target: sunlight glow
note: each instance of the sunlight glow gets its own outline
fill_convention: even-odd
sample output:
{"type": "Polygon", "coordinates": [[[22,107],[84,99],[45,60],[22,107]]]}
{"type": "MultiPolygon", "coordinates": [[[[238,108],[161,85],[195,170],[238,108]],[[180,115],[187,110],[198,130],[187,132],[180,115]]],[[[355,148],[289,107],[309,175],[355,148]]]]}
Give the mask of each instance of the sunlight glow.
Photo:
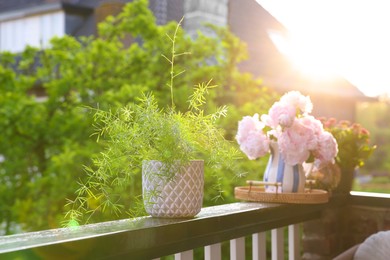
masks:
{"type": "Polygon", "coordinates": [[[261,5],[286,27],[290,34],[289,39],[284,39],[270,32],[271,37],[281,51],[286,54],[296,67],[302,71],[317,77],[329,75],[336,73],[343,76],[368,96],[375,96],[390,91],[390,15],[390,5],[387,1],[377,0],[265,0],[256,0],[261,5]]]}
{"type": "Polygon", "coordinates": [[[274,43],[277,47],[290,61],[297,70],[311,77],[320,78],[325,78],[334,77],[337,73],[333,66],[333,62],[330,56],[325,52],[317,46],[321,46],[315,43],[307,44],[303,44],[299,39],[295,38],[286,38],[274,32],[269,32],[269,35],[274,43]]]}

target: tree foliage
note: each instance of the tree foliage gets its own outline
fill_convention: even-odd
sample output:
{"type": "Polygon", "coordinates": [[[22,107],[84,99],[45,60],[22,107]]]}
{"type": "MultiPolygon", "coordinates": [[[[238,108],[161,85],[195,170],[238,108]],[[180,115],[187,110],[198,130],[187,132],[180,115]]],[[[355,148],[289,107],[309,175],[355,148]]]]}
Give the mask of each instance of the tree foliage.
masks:
{"type": "MultiPolygon", "coordinates": [[[[88,107],[92,107],[115,111],[119,108],[133,101],[145,91],[153,91],[159,103],[164,106],[170,102],[169,90],[166,85],[169,80],[169,66],[160,54],[169,52],[171,43],[166,40],[166,34],[172,34],[176,27],[176,21],[162,26],[156,25],[154,16],[147,7],[147,1],[139,0],[126,5],[122,13],[115,17],[110,17],[99,26],[98,37],[82,37],[77,39],[70,36],[52,39],[50,48],[43,50],[27,47],[22,54],[1,53],[0,58],[0,151],[2,157],[0,165],[0,222],[5,225],[6,235],[15,231],[12,227],[17,223],[23,230],[27,231],[58,227],[63,217],[62,212],[67,198],[73,198],[79,182],[84,180],[88,176],[82,166],[91,164],[91,159],[103,150],[92,136],[93,130],[93,115],[88,107]],[[128,38],[134,39],[132,44],[126,44],[128,38]]],[[[272,94],[250,75],[239,72],[236,65],[245,57],[245,46],[225,28],[213,27],[216,37],[207,37],[200,32],[196,39],[192,39],[183,32],[179,32],[180,41],[176,47],[178,53],[188,51],[192,54],[188,57],[177,57],[176,64],[177,71],[187,71],[176,80],[177,93],[175,98],[178,109],[185,111],[188,107],[186,99],[195,84],[213,78],[213,83],[220,85],[222,90],[213,97],[215,103],[207,108],[211,110],[218,106],[226,104],[230,107],[228,117],[219,123],[226,129],[226,137],[233,139],[238,119],[244,114],[260,112],[268,107],[273,98],[272,94]]],[[[239,183],[231,177],[222,180],[227,200],[232,198],[231,185],[239,183]]],[[[245,163],[242,168],[250,170],[254,163],[245,163]]],[[[212,197],[205,186],[207,201],[212,197]]],[[[215,185],[207,180],[205,185],[215,185]]],[[[105,216],[103,220],[112,216],[105,216]]]]}
{"type": "Polygon", "coordinates": [[[389,157],[390,149],[390,120],[389,116],[390,110],[390,103],[385,100],[378,102],[362,103],[358,105],[357,112],[357,121],[363,125],[367,127],[371,135],[371,143],[377,144],[377,148],[374,152],[373,156],[370,157],[365,165],[365,167],[361,169],[363,173],[381,174],[390,172],[390,164],[388,160],[385,159],[389,157]]]}

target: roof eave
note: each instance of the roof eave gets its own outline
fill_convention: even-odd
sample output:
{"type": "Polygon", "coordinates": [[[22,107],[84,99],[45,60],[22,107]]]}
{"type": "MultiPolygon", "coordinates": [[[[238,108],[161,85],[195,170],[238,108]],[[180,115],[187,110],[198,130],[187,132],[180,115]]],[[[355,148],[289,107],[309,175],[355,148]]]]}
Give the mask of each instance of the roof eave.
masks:
{"type": "Polygon", "coordinates": [[[35,15],[63,10],[65,11],[82,13],[89,14],[93,12],[93,9],[85,6],[78,5],[66,3],[56,2],[58,3],[51,3],[40,5],[30,7],[26,8],[9,11],[0,14],[0,23],[9,20],[13,20],[22,18],[35,15]]]}

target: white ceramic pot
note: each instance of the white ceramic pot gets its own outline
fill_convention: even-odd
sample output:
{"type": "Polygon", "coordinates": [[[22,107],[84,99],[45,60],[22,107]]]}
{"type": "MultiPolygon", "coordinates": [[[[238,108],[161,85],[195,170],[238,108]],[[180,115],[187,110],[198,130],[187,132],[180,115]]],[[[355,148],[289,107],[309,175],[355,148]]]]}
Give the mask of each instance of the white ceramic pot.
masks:
{"type": "MultiPolygon", "coordinates": [[[[302,165],[290,165],[286,164],[282,158],[281,158],[277,143],[272,141],[270,144],[271,149],[271,153],[265,173],[263,178],[264,182],[277,183],[281,183],[281,187],[278,187],[278,192],[289,193],[304,192],[305,183],[306,179],[304,170],[302,165]]],[[[276,192],[276,186],[266,185],[266,192],[276,192]]]]}
{"type": "Polygon", "coordinates": [[[163,162],[151,160],[152,161],[144,161],[142,167],[142,176],[143,198],[145,208],[147,213],[154,217],[179,218],[188,218],[193,217],[200,212],[203,203],[204,181],[204,164],[203,160],[192,160],[187,166],[182,166],[180,170],[174,174],[172,178],[167,178],[164,173],[164,166],[163,162]]]}

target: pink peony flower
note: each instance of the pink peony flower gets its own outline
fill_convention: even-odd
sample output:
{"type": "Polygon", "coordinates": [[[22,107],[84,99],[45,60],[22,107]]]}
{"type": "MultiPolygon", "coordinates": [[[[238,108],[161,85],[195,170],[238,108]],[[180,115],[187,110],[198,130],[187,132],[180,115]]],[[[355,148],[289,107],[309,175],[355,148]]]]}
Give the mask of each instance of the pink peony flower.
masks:
{"type": "Polygon", "coordinates": [[[262,116],[262,120],[264,120],[263,122],[267,125],[274,128],[278,126],[279,125],[282,127],[290,127],[293,123],[295,119],[296,113],[296,108],[287,104],[284,104],[280,102],[275,102],[269,111],[269,115],[267,116],[262,116]]]}
{"type": "Polygon", "coordinates": [[[319,136],[324,132],[323,126],[321,122],[312,116],[307,115],[298,119],[298,122],[307,128],[311,129],[312,133],[312,135],[310,135],[310,139],[307,144],[307,149],[312,150],[313,150],[317,149],[319,136]]]}
{"type": "Polygon", "coordinates": [[[253,132],[249,133],[245,141],[241,143],[240,144],[240,148],[247,156],[250,160],[253,160],[266,155],[268,153],[269,149],[269,140],[266,135],[265,135],[261,132],[253,132]]]}
{"type": "Polygon", "coordinates": [[[301,123],[307,127],[311,128],[314,132],[314,133],[318,135],[322,133],[324,130],[323,126],[321,122],[322,121],[320,121],[314,117],[310,115],[307,115],[307,116],[300,118],[301,123]]]}
{"type": "Polygon", "coordinates": [[[263,123],[259,121],[259,116],[260,115],[256,114],[253,117],[249,116],[245,116],[238,124],[238,131],[236,137],[238,143],[245,142],[246,138],[248,137],[248,133],[253,132],[260,131],[264,128],[264,124],[263,123]]]}
{"type": "Polygon", "coordinates": [[[312,112],[313,106],[313,105],[309,96],[305,96],[303,95],[298,91],[290,91],[281,97],[280,102],[284,104],[286,104],[300,110],[300,112],[304,114],[308,114],[312,112]]]}
{"type": "Polygon", "coordinates": [[[291,165],[300,164],[304,162],[309,158],[310,154],[310,150],[316,146],[317,141],[314,130],[304,124],[303,125],[303,120],[297,119],[291,127],[286,129],[279,134],[278,139],[278,143],[281,155],[287,164],[291,165]]]}
{"type": "Polygon", "coordinates": [[[252,160],[263,156],[268,153],[269,149],[269,138],[263,133],[264,123],[259,121],[259,116],[260,115],[256,114],[252,117],[248,116],[243,117],[243,118],[238,124],[238,131],[236,137],[237,142],[240,146],[240,148],[248,157],[248,158],[252,160]]]}
{"type": "Polygon", "coordinates": [[[323,164],[333,162],[338,151],[337,147],[337,143],[331,134],[325,131],[322,122],[310,115],[313,107],[310,97],[302,95],[299,91],[292,91],[285,94],[279,101],[274,103],[267,114],[261,115],[261,121],[259,121],[259,115],[255,113],[254,117],[246,116],[239,122],[238,131],[236,138],[241,150],[247,155],[249,159],[255,159],[264,155],[269,152],[270,138],[278,144],[280,153],[286,164],[292,165],[301,164],[309,159],[311,155],[315,157],[316,164],[323,164]],[[265,133],[264,126],[272,128],[265,133]]]}
{"type": "Polygon", "coordinates": [[[330,162],[334,164],[334,159],[336,156],[338,152],[338,146],[336,141],[332,134],[326,131],[323,131],[321,135],[319,137],[318,145],[317,149],[313,152],[316,159],[315,162],[316,167],[319,169],[324,165],[325,165],[330,162]]]}

